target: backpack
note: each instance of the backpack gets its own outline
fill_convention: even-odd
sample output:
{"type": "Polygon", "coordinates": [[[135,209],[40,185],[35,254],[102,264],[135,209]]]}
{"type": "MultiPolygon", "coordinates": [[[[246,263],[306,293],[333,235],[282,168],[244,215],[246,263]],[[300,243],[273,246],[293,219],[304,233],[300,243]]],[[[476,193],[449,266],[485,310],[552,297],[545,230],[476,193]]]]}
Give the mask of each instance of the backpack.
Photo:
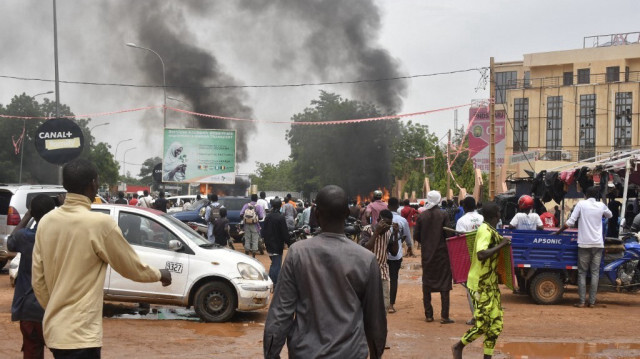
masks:
{"type": "Polygon", "coordinates": [[[258,222],[257,214],[255,209],[255,205],[249,204],[247,208],[246,207],[243,217],[245,225],[246,224],[254,224],[258,222]]]}
{"type": "Polygon", "coordinates": [[[219,205],[217,206],[210,205],[211,209],[210,213],[209,220],[210,223],[214,223],[216,220],[221,218],[220,211],[220,209],[223,207],[219,205]]]}

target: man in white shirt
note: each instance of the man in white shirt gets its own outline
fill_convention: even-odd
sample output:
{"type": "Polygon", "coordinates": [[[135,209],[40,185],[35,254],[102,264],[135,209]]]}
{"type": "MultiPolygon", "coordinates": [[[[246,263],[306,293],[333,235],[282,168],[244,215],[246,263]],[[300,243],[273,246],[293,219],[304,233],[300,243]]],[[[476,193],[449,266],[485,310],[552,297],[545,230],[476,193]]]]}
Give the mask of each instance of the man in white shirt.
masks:
{"type": "Polygon", "coordinates": [[[266,193],[263,191],[261,191],[260,194],[260,198],[257,200],[256,204],[262,206],[262,207],[265,212],[265,213],[269,211],[270,207],[270,205],[268,201],[266,199],[266,193]]]}
{"type": "Polygon", "coordinates": [[[509,224],[510,228],[521,230],[543,230],[543,224],[538,214],[530,211],[534,208],[534,201],[532,197],[527,195],[520,196],[518,203],[518,207],[520,212],[515,215],[509,224]]]}
{"type": "Polygon", "coordinates": [[[483,216],[476,212],[476,202],[474,198],[469,196],[465,198],[460,202],[465,213],[457,222],[456,227],[456,231],[461,232],[470,232],[476,230],[482,224],[484,220],[483,216]]]}
{"type": "Polygon", "coordinates": [[[599,272],[604,244],[603,237],[602,218],[612,218],[612,213],[605,204],[595,200],[599,193],[599,187],[591,186],[586,191],[586,199],[577,203],[570,217],[566,222],[555,234],[559,234],[569,227],[575,226],[576,222],[578,223],[578,280],[579,302],[573,305],[580,308],[585,308],[586,290],[586,275],[588,269],[591,275],[591,279],[589,295],[589,307],[595,306],[596,296],[599,278],[599,272]]]}

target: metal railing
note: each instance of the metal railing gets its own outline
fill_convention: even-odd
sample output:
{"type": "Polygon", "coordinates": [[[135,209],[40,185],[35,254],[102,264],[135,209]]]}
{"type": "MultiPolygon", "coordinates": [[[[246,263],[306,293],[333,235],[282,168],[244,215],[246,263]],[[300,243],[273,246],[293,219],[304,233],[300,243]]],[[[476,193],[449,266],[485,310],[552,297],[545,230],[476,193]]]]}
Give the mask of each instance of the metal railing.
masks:
{"type": "Polygon", "coordinates": [[[602,35],[597,35],[585,37],[583,39],[583,48],[594,47],[603,47],[624,45],[628,45],[636,43],[640,43],[640,32],[631,32],[627,33],[612,34],[602,35]],[[591,46],[586,46],[589,42],[591,46]]]}
{"type": "Polygon", "coordinates": [[[623,72],[618,73],[617,78],[616,75],[603,73],[599,74],[590,74],[588,80],[578,75],[572,75],[570,82],[568,77],[566,78],[563,76],[526,79],[510,80],[504,86],[506,90],[519,89],[557,87],[579,85],[627,82],[640,82],[640,71],[623,72]]]}

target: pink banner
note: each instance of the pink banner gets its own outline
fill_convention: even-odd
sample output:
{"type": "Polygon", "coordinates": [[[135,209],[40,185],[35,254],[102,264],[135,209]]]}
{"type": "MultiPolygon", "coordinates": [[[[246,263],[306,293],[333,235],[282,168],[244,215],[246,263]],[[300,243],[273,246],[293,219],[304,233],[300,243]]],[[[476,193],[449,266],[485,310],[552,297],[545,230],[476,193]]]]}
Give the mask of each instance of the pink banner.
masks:
{"type": "MultiPolygon", "coordinates": [[[[469,128],[468,130],[470,154],[474,163],[475,167],[480,169],[485,172],[489,172],[489,153],[490,131],[490,116],[488,106],[481,106],[479,107],[471,107],[469,111],[469,128]]],[[[504,111],[495,111],[495,138],[496,166],[500,166],[504,164],[505,134],[505,115],[504,111]]]]}

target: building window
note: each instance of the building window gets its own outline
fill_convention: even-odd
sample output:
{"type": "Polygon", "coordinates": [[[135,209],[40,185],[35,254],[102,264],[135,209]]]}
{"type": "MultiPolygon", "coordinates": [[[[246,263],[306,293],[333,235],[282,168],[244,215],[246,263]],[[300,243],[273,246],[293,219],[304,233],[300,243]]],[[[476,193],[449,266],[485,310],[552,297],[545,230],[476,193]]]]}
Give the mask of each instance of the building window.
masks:
{"type": "Polygon", "coordinates": [[[573,85],[573,72],[564,72],[563,75],[563,86],[569,86],[573,85]]]}
{"type": "Polygon", "coordinates": [[[628,149],[631,147],[632,115],[632,92],[617,92],[615,99],[615,116],[614,139],[614,150],[620,150],[628,149]]]}
{"type": "Polygon", "coordinates": [[[562,158],[561,154],[562,144],[562,110],[563,100],[562,96],[549,96],[547,99],[547,120],[546,143],[547,154],[545,158],[552,160],[561,160],[562,158]]]}
{"type": "Polygon", "coordinates": [[[525,71],[524,74],[524,88],[529,88],[531,87],[530,72],[531,71],[525,71]]]}
{"type": "Polygon", "coordinates": [[[514,122],[513,145],[513,152],[528,151],[528,98],[515,98],[514,101],[514,122]]]}
{"type": "Polygon", "coordinates": [[[578,84],[589,84],[590,82],[590,69],[586,68],[588,69],[578,69],[578,84]]]}
{"type": "Polygon", "coordinates": [[[595,157],[595,138],[596,100],[596,94],[580,95],[580,113],[579,146],[579,155],[578,153],[579,160],[595,157]]]}
{"type": "Polygon", "coordinates": [[[612,67],[607,67],[606,70],[606,82],[618,82],[620,79],[620,70],[619,66],[616,66],[612,67]]]}
{"type": "Polygon", "coordinates": [[[495,103],[504,104],[506,100],[506,90],[516,88],[517,82],[517,71],[510,71],[508,72],[496,72],[495,75],[496,86],[495,91],[495,103]]]}

